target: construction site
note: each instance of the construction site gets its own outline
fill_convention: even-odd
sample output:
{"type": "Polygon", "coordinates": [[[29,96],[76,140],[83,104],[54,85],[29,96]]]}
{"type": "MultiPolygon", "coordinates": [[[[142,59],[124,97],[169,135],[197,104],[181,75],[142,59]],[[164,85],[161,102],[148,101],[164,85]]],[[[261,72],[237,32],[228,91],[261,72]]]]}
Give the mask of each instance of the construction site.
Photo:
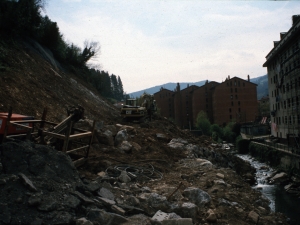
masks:
{"type": "MultiPolygon", "coordinates": [[[[174,123],[158,114],[152,115],[151,121],[124,121],[119,109],[115,107],[98,93],[92,86],[71,73],[59,69],[42,56],[41,49],[26,43],[16,43],[12,45],[2,42],[0,46],[5,55],[6,68],[0,71],[0,88],[1,92],[0,111],[1,126],[0,207],[0,224],[96,224],[110,225],[125,224],[147,225],[162,224],[186,225],[199,224],[227,224],[234,225],[257,224],[263,225],[274,224],[289,224],[288,219],[284,214],[272,211],[269,206],[269,200],[259,191],[251,187],[255,182],[255,171],[250,164],[236,156],[233,146],[213,143],[210,137],[193,135],[187,130],[182,130],[174,123]]],[[[281,180],[274,177],[279,172],[272,174],[273,182],[287,182],[287,178],[281,180]]]]}

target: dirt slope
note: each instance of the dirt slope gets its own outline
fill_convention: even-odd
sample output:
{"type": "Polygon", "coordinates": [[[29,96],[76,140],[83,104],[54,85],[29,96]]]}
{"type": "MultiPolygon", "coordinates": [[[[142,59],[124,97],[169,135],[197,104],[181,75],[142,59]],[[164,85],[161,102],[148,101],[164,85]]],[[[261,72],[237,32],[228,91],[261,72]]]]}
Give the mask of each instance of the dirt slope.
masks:
{"type": "Polygon", "coordinates": [[[13,108],[13,112],[28,115],[34,116],[38,119],[41,117],[44,107],[48,107],[48,115],[47,119],[54,122],[59,122],[66,114],[66,107],[79,104],[84,107],[87,117],[91,119],[103,120],[108,122],[114,120],[118,115],[118,110],[108,103],[89,85],[79,79],[71,73],[65,72],[56,68],[33,50],[24,44],[19,43],[0,42],[1,63],[3,66],[0,72],[0,111],[7,112],[10,106],[13,108]]]}

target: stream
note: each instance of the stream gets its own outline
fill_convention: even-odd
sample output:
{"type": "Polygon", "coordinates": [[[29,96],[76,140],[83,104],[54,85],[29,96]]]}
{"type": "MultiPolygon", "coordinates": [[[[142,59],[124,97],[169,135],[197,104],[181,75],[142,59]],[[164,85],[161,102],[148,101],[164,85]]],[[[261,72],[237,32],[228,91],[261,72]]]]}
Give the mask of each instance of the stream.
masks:
{"type": "Polygon", "coordinates": [[[256,174],[257,184],[252,187],[255,189],[257,189],[262,192],[262,194],[270,200],[270,207],[273,212],[280,212],[286,215],[290,220],[290,224],[295,225],[300,224],[300,198],[294,195],[290,194],[285,191],[283,186],[271,184],[267,184],[266,178],[276,170],[271,168],[266,164],[260,162],[256,160],[250,155],[246,155],[238,154],[237,156],[251,163],[251,164],[256,170],[256,174]],[[260,169],[265,168],[267,169],[260,169]]]}

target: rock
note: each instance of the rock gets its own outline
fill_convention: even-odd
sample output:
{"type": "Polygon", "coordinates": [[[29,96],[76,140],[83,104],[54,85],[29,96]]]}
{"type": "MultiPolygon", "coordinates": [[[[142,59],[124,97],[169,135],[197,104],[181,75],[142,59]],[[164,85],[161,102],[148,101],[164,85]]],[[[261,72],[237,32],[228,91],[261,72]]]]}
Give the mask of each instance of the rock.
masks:
{"type": "Polygon", "coordinates": [[[256,224],[259,218],[259,215],[254,211],[250,211],[248,215],[248,218],[253,222],[256,224]]]}
{"type": "Polygon", "coordinates": [[[218,185],[227,186],[226,182],[223,181],[225,180],[220,179],[218,180],[214,180],[214,184],[218,185]]]}
{"type": "Polygon", "coordinates": [[[102,188],[98,191],[98,195],[102,197],[110,200],[114,200],[115,198],[114,194],[109,190],[103,187],[104,188],[102,188]]]}
{"type": "Polygon", "coordinates": [[[198,209],[197,205],[194,204],[189,202],[187,202],[183,203],[177,210],[176,208],[176,213],[182,217],[185,218],[192,218],[194,220],[196,219],[198,211],[198,209]]]}
{"type": "Polygon", "coordinates": [[[225,176],[223,174],[219,173],[217,173],[216,176],[221,179],[224,179],[225,176]]]}
{"type": "Polygon", "coordinates": [[[86,189],[91,192],[94,192],[98,190],[99,188],[100,190],[100,184],[98,182],[94,181],[91,182],[90,182],[86,185],[86,189]]]}
{"type": "Polygon", "coordinates": [[[138,152],[142,149],[140,145],[138,143],[132,142],[131,143],[132,147],[132,151],[138,152]]]}
{"type": "Polygon", "coordinates": [[[285,191],[289,190],[293,185],[292,183],[284,186],[285,191]]]}
{"type": "Polygon", "coordinates": [[[170,219],[162,221],[162,223],[160,224],[165,225],[193,225],[193,222],[191,218],[178,218],[176,219],[170,219]]]}
{"type": "Polygon", "coordinates": [[[119,207],[116,205],[112,205],[111,207],[112,211],[116,213],[117,214],[124,216],[126,212],[125,211],[125,210],[120,207],[119,207]]]}
{"type": "Polygon", "coordinates": [[[197,164],[201,167],[208,168],[212,168],[213,164],[208,160],[197,158],[196,160],[197,164]]]}
{"type": "Polygon", "coordinates": [[[139,199],[133,196],[130,196],[127,201],[131,203],[133,206],[139,205],[140,203],[139,199]]]}
{"type": "Polygon", "coordinates": [[[228,201],[222,198],[220,198],[218,199],[218,203],[221,207],[222,205],[227,206],[231,206],[232,205],[231,202],[228,201]]]}
{"type": "Polygon", "coordinates": [[[99,142],[100,143],[111,146],[115,145],[114,144],[113,133],[109,130],[104,131],[106,132],[101,133],[97,133],[97,135],[96,136],[99,142]]]}
{"type": "Polygon", "coordinates": [[[140,188],[141,192],[147,193],[151,193],[151,189],[150,188],[145,186],[146,187],[142,187],[141,190],[140,188]]]}
{"type": "Polygon", "coordinates": [[[271,180],[272,183],[281,183],[285,182],[289,179],[287,174],[283,172],[279,173],[272,177],[271,180]]]}
{"type": "Polygon", "coordinates": [[[151,224],[154,225],[161,225],[164,220],[175,219],[181,218],[180,216],[175,213],[166,213],[160,210],[159,209],[151,219],[151,224]]]}
{"type": "Polygon", "coordinates": [[[78,198],[72,195],[66,195],[63,202],[63,206],[66,208],[75,209],[79,206],[81,202],[80,201],[78,198]]]}
{"type": "Polygon", "coordinates": [[[37,192],[37,190],[35,186],[33,184],[23,173],[19,173],[19,176],[25,185],[26,186],[30,189],[28,190],[34,191],[32,192],[37,192]]]}
{"type": "Polygon", "coordinates": [[[107,206],[115,205],[117,203],[114,201],[106,198],[98,197],[96,198],[102,203],[107,206]]]}
{"type": "Polygon", "coordinates": [[[109,130],[112,134],[114,136],[117,134],[118,130],[117,126],[115,125],[105,125],[104,128],[105,130],[109,130]]]}
{"type": "Polygon", "coordinates": [[[179,150],[185,150],[185,145],[189,144],[188,143],[188,142],[180,138],[176,139],[172,139],[167,145],[171,148],[179,150]]]}
{"type": "Polygon", "coordinates": [[[210,223],[214,223],[217,222],[217,217],[213,210],[209,209],[207,213],[208,213],[208,216],[206,217],[206,221],[210,223]]]}
{"type": "Polygon", "coordinates": [[[126,218],[120,215],[113,213],[109,213],[103,210],[93,208],[93,209],[90,210],[87,215],[87,218],[93,222],[99,222],[100,224],[111,225],[119,225],[123,223],[128,221],[126,218]]]}
{"type": "Polygon", "coordinates": [[[55,200],[51,199],[43,199],[43,200],[40,205],[39,204],[38,210],[48,212],[56,210],[58,206],[58,204],[55,200]]]}
{"type": "Polygon", "coordinates": [[[196,204],[198,207],[202,207],[211,201],[211,198],[208,193],[198,188],[192,187],[188,187],[190,188],[186,188],[183,192],[183,196],[188,198],[191,202],[196,204]]]}
{"type": "Polygon", "coordinates": [[[126,171],[122,171],[119,177],[118,176],[119,181],[121,181],[123,183],[129,183],[131,180],[132,179],[128,176],[126,171]]]}
{"type": "Polygon", "coordinates": [[[77,191],[72,191],[74,192],[70,192],[71,194],[79,198],[83,204],[89,205],[90,204],[94,204],[94,201],[84,195],[77,191]]]}
{"type": "Polygon", "coordinates": [[[28,205],[32,206],[36,206],[40,205],[42,201],[40,197],[36,196],[31,196],[28,200],[28,205]]]}
{"type": "Polygon", "coordinates": [[[57,225],[70,224],[72,220],[72,216],[71,214],[67,212],[63,212],[62,210],[62,212],[58,211],[57,213],[56,211],[52,220],[52,223],[50,224],[57,225]]]}
{"type": "Polygon", "coordinates": [[[170,139],[164,134],[160,133],[156,133],[156,138],[160,140],[167,141],[170,139]]]}
{"type": "Polygon", "coordinates": [[[93,223],[85,218],[81,218],[76,220],[76,225],[93,225],[93,223]]]}
{"type": "Polygon", "coordinates": [[[160,209],[166,211],[168,211],[170,208],[170,204],[167,200],[165,196],[160,195],[156,193],[142,193],[142,194],[138,196],[139,200],[142,202],[146,202],[148,206],[152,208],[157,210],[160,209]]]}
{"type": "Polygon", "coordinates": [[[128,136],[127,131],[126,129],[119,131],[116,136],[115,139],[114,143],[115,145],[116,146],[117,146],[123,142],[123,141],[127,141],[128,140],[128,136]]]}
{"type": "Polygon", "coordinates": [[[128,141],[124,141],[119,145],[118,149],[122,152],[128,153],[131,152],[132,148],[132,146],[128,141]]]}
{"type": "Polygon", "coordinates": [[[106,173],[103,171],[99,172],[98,171],[97,175],[102,178],[106,176],[106,173]]]}

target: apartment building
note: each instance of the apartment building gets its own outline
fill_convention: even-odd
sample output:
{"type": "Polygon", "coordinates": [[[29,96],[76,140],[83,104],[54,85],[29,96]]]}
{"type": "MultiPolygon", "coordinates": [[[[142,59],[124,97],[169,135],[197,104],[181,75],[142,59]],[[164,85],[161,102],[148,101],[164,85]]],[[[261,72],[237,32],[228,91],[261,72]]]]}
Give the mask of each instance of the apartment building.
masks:
{"type": "Polygon", "coordinates": [[[272,135],[279,138],[281,142],[299,146],[300,111],[299,99],[300,97],[300,52],[299,50],[300,46],[300,15],[294,15],[292,18],[292,25],[288,32],[280,32],[280,41],[274,41],[274,47],[268,54],[266,57],[266,61],[263,65],[263,67],[267,67],[269,95],[271,118],[271,131],[272,135]]]}
{"type": "Polygon", "coordinates": [[[231,121],[240,122],[238,123],[254,122],[258,114],[258,108],[257,93],[256,89],[257,85],[250,82],[249,74],[247,80],[236,77],[230,79],[229,75],[226,80],[215,87],[213,93],[212,97],[213,117],[213,122],[220,125],[225,124],[231,121]]]}
{"type": "Polygon", "coordinates": [[[173,92],[162,88],[159,92],[155,93],[154,97],[160,110],[162,116],[172,119],[176,122],[177,125],[183,128],[193,128],[196,122],[197,115],[201,111],[205,111],[211,123],[215,123],[221,125],[223,125],[233,121],[238,122],[249,122],[254,121],[258,114],[258,106],[256,88],[256,84],[249,82],[249,75],[247,81],[237,77],[231,78],[228,76],[224,82],[220,83],[214,81],[210,82],[207,81],[203,86],[199,87],[195,85],[189,86],[181,90],[179,83],[173,92]]]}

